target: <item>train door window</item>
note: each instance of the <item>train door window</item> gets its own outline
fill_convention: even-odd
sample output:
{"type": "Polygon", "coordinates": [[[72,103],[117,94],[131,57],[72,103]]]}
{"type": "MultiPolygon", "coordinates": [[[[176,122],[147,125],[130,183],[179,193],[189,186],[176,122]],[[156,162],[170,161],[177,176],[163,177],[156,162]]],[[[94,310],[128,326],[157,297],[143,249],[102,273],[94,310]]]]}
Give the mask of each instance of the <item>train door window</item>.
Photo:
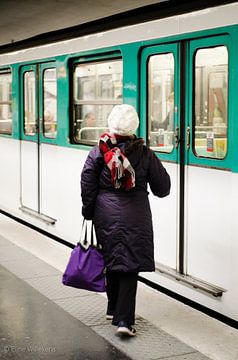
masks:
{"type": "Polygon", "coordinates": [[[99,62],[78,64],[75,68],[74,73],[74,116],[73,137],[75,142],[82,143],[95,144],[102,133],[107,132],[107,118],[114,105],[122,103],[122,60],[111,60],[99,62]]]}
{"type": "Polygon", "coordinates": [[[173,151],[174,125],[174,56],[171,52],[166,54],[161,54],[150,56],[148,64],[148,141],[150,147],[157,151],[169,153],[173,151]]]}
{"type": "Polygon", "coordinates": [[[3,134],[9,134],[9,136],[12,132],[12,75],[10,71],[2,71],[4,72],[0,72],[0,133],[3,134]]]}
{"type": "Polygon", "coordinates": [[[32,136],[36,134],[37,127],[36,120],[36,96],[35,90],[36,92],[35,85],[35,73],[32,71],[26,71],[24,74],[24,131],[25,135],[29,135],[32,136]]]}
{"type": "Polygon", "coordinates": [[[227,109],[228,87],[228,54],[227,47],[223,46],[218,46],[211,48],[205,48],[197,50],[195,57],[195,90],[194,113],[194,148],[196,156],[208,157],[222,159],[226,156],[227,150],[227,109]]]}
{"type": "Polygon", "coordinates": [[[56,68],[51,68],[49,69],[45,69],[43,73],[43,109],[44,107],[43,114],[43,132],[45,137],[50,138],[56,138],[57,130],[57,89],[56,68]]]}

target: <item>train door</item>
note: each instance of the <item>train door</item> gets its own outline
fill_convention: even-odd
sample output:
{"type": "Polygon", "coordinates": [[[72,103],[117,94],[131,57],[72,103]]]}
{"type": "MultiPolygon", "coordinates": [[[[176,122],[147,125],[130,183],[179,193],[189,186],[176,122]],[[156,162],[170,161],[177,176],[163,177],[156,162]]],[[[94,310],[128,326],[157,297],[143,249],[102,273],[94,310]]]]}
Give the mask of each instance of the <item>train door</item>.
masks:
{"type": "Polygon", "coordinates": [[[172,44],[170,45],[153,46],[144,49],[142,53],[141,72],[141,115],[143,124],[147,124],[147,128],[141,128],[142,135],[147,136],[147,142],[154,151],[159,152],[160,159],[167,161],[166,166],[171,177],[172,187],[170,196],[159,201],[153,195],[150,200],[152,208],[154,231],[155,259],[158,266],[164,265],[170,268],[176,269],[178,264],[177,257],[178,251],[177,247],[178,229],[179,231],[177,210],[179,202],[177,190],[179,183],[179,169],[178,165],[179,153],[178,133],[179,129],[178,125],[179,113],[178,109],[179,89],[178,85],[179,73],[179,44],[172,44]]]}
{"type": "Polygon", "coordinates": [[[231,73],[232,65],[231,38],[227,35],[189,41],[186,45],[187,61],[185,78],[187,79],[186,113],[186,140],[185,149],[186,157],[185,180],[185,236],[184,272],[209,284],[223,288],[228,288],[230,274],[229,267],[230,262],[231,226],[232,211],[231,207],[232,189],[232,179],[231,166],[232,162],[231,141],[231,112],[229,87],[232,80],[231,73]]]}
{"type": "Polygon", "coordinates": [[[228,36],[219,36],[145,48],[142,52],[141,71],[141,112],[142,118],[147,125],[147,129],[142,128],[142,134],[147,137],[147,142],[152,149],[156,151],[170,173],[172,185],[171,195],[159,201],[155,198],[151,198],[155,237],[155,257],[158,269],[167,271],[168,274],[181,275],[182,281],[187,277],[190,283],[216,295],[219,289],[227,286],[229,272],[224,269],[222,276],[220,270],[225,259],[228,264],[229,250],[229,242],[224,242],[224,238],[229,238],[231,226],[224,218],[224,213],[230,214],[229,205],[231,182],[231,173],[229,169],[231,158],[227,141],[229,132],[228,123],[228,82],[228,70],[230,47],[228,36]],[[203,284],[211,284],[211,287],[204,285],[203,284]]]}
{"type": "Polygon", "coordinates": [[[57,132],[57,92],[56,69],[53,63],[45,63],[43,64],[38,64],[23,66],[20,73],[22,98],[21,109],[21,209],[26,212],[43,220],[50,223],[56,222],[52,214],[48,214],[43,207],[44,191],[48,177],[44,176],[46,159],[44,153],[43,145],[54,144],[57,132]]]}

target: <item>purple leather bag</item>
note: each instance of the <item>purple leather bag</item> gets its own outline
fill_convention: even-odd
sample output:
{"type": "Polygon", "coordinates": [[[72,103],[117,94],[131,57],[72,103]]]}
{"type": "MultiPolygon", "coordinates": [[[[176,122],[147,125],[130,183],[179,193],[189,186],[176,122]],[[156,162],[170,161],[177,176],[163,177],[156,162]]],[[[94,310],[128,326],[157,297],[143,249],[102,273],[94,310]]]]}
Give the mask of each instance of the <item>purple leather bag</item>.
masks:
{"type": "Polygon", "coordinates": [[[91,244],[88,243],[87,238],[87,222],[86,225],[84,220],[81,233],[81,240],[83,231],[84,239],[83,243],[79,242],[72,252],[68,263],[65,271],[62,278],[62,283],[65,285],[96,292],[106,292],[105,281],[105,266],[103,256],[98,244],[95,247],[93,236],[93,223],[91,229],[91,244]]]}

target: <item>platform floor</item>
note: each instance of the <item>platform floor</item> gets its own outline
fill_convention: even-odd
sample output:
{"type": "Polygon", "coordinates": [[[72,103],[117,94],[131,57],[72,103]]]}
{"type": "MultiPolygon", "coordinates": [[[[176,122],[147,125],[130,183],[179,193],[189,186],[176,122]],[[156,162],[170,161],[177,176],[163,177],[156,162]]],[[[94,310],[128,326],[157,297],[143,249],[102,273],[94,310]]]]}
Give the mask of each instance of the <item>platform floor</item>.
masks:
{"type": "Polygon", "coordinates": [[[1,313],[0,334],[0,359],[22,359],[26,360],[41,359],[63,359],[83,359],[91,360],[95,359],[116,360],[129,359],[122,353],[87,326],[70,315],[68,312],[64,311],[52,301],[46,297],[2,266],[0,266],[1,294],[0,313],[1,313]]]}
{"type": "MultiPolygon", "coordinates": [[[[215,333],[218,329],[215,343],[212,336],[206,341],[210,343],[210,351],[201,346],[202,352],[198,348],[203,338],[196,334],[192,340],[182,334],[182,340],[168,325],[171,320],[171,312],[162,314],[162,310],[165,306],[165,295],[162,302],[156,291],[140,285],[138,293],[137,306],[139,313],[136,317],[136,326],[138,335],[134,338],[123,341],[115,335],[115,327],[105,320],[106,298],[100,294],[92,293],[82,290],[66,287],[61,284],[62,272],[62,258],[61,250],[66,248],[36,232],[12,221],[0,217],[0,313],[1,317],[0,326],[0,358],[7,359],[78,359],[82,360],[101,359],[114,359],[157,360],[161,359],[172,360],[238,360],[238,331],[211,319],[215,333]],[[158,312],[154,310],[155,298],[158,312]],[[26,234],[30,234],[28,241],[26,234]],[[167,316],[168,322],[164,323],[167,316]],[[224,339],[224,344],[219,340],[224,339]],[[167,325],[168,331],[164,331],[167,325]]],[[[167,310],[177,307],[176,325],[177,331],[182,326],[181,313],[186,312],[186,317],[185,321],[190,319],[188,333],[192,333],[193,326],[202,332],[196,324],[196,320],[191,322],[190,308],[182,304],[176,304],[173,299],[167,299],[168,305],[167,310]]],[[[202,314],[203,333],[207,333],[209,317],[202,314]]],[[[66,259],[72,249],[67,249],[66,259]]],[[[197,319],[200,313],[196,311],[197,319]]]]}

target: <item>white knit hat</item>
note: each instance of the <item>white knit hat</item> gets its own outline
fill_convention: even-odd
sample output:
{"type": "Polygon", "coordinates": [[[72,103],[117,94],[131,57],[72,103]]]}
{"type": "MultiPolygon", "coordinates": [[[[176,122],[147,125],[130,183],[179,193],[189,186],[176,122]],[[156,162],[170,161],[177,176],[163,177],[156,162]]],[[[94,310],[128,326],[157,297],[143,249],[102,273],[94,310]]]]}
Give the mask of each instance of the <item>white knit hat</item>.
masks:
{"type": "Polygon", "coordinates": [[[108,117],[108,124],[110,133],[116,134],[124,136],[133,135],[138,127],[139,125],[139,119],[136,111],[133,106],[125,104],[120,104],[122,105],[118,105],[114,106],[111,112],[108,117]]]}

